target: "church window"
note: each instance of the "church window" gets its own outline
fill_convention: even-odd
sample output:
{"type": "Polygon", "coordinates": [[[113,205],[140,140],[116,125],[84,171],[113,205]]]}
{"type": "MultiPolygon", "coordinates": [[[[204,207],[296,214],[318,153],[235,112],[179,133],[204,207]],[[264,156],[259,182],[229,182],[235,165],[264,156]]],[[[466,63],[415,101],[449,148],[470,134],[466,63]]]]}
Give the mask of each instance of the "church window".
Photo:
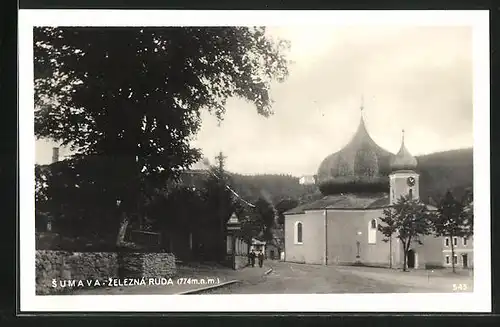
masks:
{"type": "Polygon", "coordinates": [[[466,246],[467,246],[467,238],[464,237],[463,240],[463,245],[466,246]]]}
{"type": "Polygon", "coordinates": [[[459,238],[455,237],[453,239],[453,245],[456,246],[458,245],[458,239],[459,238]]]}
{"type": "Polygon", "coordinates": [[[413,190],[411,189],[409,189],[409,199],[412,200],[413,198],[413,190]]]}
{"type": "Polygon", "coordinates": [[[445,258],[446,262],[446,264],[450,264],[450,256],[447,255],[445,258]]]}
{"type": "Polygon", "coordinates": [[[448,247],[449,247],[449,238],[445,238],[445,246],[448,247]]]}
{"type": "Polygon", "coordinates": [[[302,244],[303,242],[303,226],[302,222],[297,222],[295,226],[295,243],[298,244],[302,244]]]}
{"type": "Polygon", "coordinates": [[[376,219],[372,219],[369,223],[368,234],[368,243],[371,244],[376,244],[377,227],[377,223],[376,219]]]}

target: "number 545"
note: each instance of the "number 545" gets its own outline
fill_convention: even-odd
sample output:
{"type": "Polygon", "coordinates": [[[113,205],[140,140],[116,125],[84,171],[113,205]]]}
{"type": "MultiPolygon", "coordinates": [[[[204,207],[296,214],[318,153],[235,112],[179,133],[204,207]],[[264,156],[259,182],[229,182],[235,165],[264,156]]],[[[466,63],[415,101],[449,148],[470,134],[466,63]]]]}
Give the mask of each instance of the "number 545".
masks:
{"type": "Polygon", "coordinates": [[[453,291],[467,291],[468,287],[467,288],[467,284],[454,284],[452,285],[453,287],[453,291]]]}

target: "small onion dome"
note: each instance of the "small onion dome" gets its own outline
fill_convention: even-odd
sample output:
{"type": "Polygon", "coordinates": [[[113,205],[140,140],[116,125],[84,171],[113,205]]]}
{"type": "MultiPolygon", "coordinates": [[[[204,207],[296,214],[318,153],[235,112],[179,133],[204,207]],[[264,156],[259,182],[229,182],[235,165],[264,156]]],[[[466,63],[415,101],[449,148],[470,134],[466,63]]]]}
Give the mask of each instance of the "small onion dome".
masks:
{"type": "Polygon", "coordinates": [[[404,143],[404,130],[403,132],[402,143],[399,151],[393,159],[392,163],[391,164],[391,168],[393,171],[402,170],[414,170],[417,166],[417,161],[415,157],[411,155],[411,154],[407,149],[404,143]]]}

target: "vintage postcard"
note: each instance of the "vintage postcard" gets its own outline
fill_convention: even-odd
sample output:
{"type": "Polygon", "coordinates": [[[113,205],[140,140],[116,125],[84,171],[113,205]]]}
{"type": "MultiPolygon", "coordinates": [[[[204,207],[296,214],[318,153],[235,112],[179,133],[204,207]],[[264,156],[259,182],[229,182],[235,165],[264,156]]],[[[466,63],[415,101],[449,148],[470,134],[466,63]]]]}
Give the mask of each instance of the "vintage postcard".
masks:
{"type": "Polygon", "coordinates": [[[491,312],[489,149],[489,31],[487,11],[173,11],[21,10],[19,15],[20,109],[20,312],[97,312],[101,311],[210,312],[491,312]]]}

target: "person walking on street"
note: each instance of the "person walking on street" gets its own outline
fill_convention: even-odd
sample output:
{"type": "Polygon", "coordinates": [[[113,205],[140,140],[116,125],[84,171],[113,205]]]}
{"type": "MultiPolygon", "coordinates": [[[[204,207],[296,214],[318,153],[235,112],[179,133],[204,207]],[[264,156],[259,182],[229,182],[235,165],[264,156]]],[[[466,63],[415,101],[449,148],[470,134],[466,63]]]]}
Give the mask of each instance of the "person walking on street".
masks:
{"type": "Polygon", "coordinates": [[[262,251],[263,250],[261,250],[258,255],[258,259],[259,267],[262,268],[264,259],[264,255],[262,251]]]}
{"type": "Polygon", "coordinates": [[[253,267],[255,266],[255,262],[256,254],[252,248],[252,250],[250,254],[251,266],[253,267]]]}

